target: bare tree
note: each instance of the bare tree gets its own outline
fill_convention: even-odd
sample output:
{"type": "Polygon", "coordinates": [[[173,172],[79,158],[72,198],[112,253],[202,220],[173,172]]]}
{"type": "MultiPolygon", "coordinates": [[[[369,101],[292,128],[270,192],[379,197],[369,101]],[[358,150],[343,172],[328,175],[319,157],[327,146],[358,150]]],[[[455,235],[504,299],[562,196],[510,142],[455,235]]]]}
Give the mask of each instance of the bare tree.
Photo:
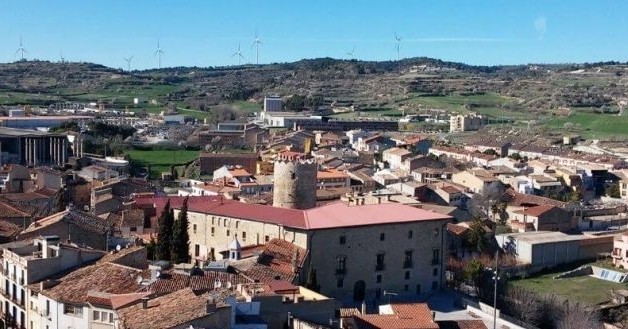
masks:
{"type": "Polygon", "coordinates": [[[538,295],[528,290],[518,287],[509,287],[504,298],[506,302],[510,315],[528,324],[534,325],[538,325],[542,317],[542,309],[543,305],[538,295]]]}
{"type": "Polygon", "coordinates": [[[594,329],[603,328],[603,324],[599,319],[599,314],[582,304],[575,302],[565,302],[563,308],[562,317],[558,322],[556,328],[559,329],[594,329]]]}

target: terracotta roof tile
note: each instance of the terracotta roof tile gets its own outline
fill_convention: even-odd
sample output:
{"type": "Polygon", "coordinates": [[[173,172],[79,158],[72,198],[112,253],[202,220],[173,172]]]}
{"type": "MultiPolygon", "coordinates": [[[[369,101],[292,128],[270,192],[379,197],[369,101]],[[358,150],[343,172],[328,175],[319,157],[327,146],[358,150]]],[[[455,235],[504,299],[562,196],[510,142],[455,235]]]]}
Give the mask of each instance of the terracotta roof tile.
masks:
{"type": "Polygon", "coordinates": [[[550,205],[541,205],[530,208],[526,208],[515,212],[515,213],[529,215],[534,217],[538,217],[549,211],[554,210],[552,209],[558,208],[557,207],[550,205]]]}
{"type": "Polygon", "coordinates": [[[41,291],[42,294],[58,301],[71,303],[82,304],[86,303],[90,297],[90,292],[96,292],[117,294],[135,292],[141,287],[137,282],[137,277],[142,273],[138,269],[110,263],[100,263],[81,268],[66,275],[59,280],[59,283],[50,288],[41,291]]]}
{"type": "Polygon", "coordinates": [[[356,322],[360,328],[400,329],[439,329],[438,324],[433,319],[432,313],[427,304],[418,303],[412,304],[391,304],[393,314],[364,314],[355,316],[356,322]]]}
{"type": "Polygon", "coordinates": [[[141,302],[118,310],[121,322],[125,328],[136,329],[147,329],[170,328],[177,327],[186,323],[209,315],[206,309],[206,304],[209,298],[209,293],[199,294],[188,288],[149,300],[148,306],[145,310],[141,302]]]}
{"type": "Polygon", "coordinates": [[[221,287],[227,287],[229,282],[234,288],[237,284],[246,283],[251,283],[251,280],[241,275],[223,272],[213,271],[202,271],[202,273],[192,275],[180,273],[174,270],[165,271],[165,272],[155,281],[141,288],[140,291],[147,292],[151,292],[160,295],[177,291],[188,288],[194,291],[206,291],[221,287]],[[216,282],[220,282],[218,287],[216,282]]]}
{"type": "Polygon", "coordinates": [[[273,239],[266,244],[264,249],[253,266],[243,273],[251,279],[266,283],[276,280],[282,280],[294,283],[307,255],[306,250],[287,241],[277,239],[273,239]],[[296,269],[293,268],[293,257],[296,257],[295,261],[296,269]]]}

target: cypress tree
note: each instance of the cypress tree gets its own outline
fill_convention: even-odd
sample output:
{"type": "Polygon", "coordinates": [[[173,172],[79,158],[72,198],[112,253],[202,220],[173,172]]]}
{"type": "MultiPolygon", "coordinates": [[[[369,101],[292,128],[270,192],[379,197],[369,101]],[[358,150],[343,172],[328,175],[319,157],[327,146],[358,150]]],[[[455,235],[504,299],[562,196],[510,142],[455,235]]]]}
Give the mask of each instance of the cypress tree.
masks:
{"type": "Polygon", "coordinates": [[[170,205],[170,200],[168,200],[160,217],[158,223],[158,238],[156,252],[156,256],[158,260],[170,260],[171,258],[172,236],[173,232],[174,218],[170,205]]]}
{"type": "Polygon", "coordinates": [[[189,238],[188,227],[189,225],[187,212],[188,210],[188,200],[187,196],[184,200],[176,222],[175,222],[173,231],[172,248],[172,260],[175,264],[180,263],[189,263],[189,238]]]}

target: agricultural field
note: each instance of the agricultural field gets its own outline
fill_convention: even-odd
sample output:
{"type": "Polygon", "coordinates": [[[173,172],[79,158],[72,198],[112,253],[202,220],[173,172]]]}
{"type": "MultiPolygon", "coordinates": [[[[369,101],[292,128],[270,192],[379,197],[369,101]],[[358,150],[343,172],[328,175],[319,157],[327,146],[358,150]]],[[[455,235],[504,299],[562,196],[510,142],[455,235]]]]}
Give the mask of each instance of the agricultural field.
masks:
{"type": "Polygon", "coordinates": [[[616,136],[628,136],[628,115],[619,116],[616,114],[605,114],[583,111],[579,111],[567,117],[561,117],[553,118],[547,121],[547,126],[551,128],[557,128],[561,129],[570,127],[575,131],[582,134],[586,138],[594,138],[592,139],[616,136]]]}
{"type": "Polygon", "coordinates": [[[123,153],[130,158],[130,162],[134,165],[144,167],[150,166],[150,173],[151,177],[156,177],[160,176],[162,172],[170,171],[172,165],[180,166],[197,158],[199,154],[199,151],[193,150],[127,150],[123,153]]]}
{"type": "Polygon", "coordinates": [[[522,111],[511,110],[502,108],[503,105],[512,104],[516,104],[518,99],[502,96],[496,93],[487,93],[483,94],[465,96],[457,94],[453,94],[445,96],[425,96],[418,94],[411,94],[410,99],[403,102],[422,109],[442,109],[462,113],[475,112],[479,114],[488,116],[493,118],[516,119],[520,120],[530,118],[533,114],[522,111]]]}

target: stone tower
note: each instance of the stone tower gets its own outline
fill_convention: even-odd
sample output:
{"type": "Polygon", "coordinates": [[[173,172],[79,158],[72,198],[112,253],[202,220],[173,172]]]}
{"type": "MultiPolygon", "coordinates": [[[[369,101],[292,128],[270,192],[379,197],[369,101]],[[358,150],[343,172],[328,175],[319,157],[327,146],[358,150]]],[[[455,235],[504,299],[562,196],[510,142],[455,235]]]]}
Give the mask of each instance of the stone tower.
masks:
{"type": "MultiPolygon", "coordinates": [[[[318,167],[315,159],[306,159],[304,155],[297,154],[297,156],[281,156],[274,162],[274,179],[273,206],[278,207],[297,209],[307,209],[316,207],[316,188],[318,167]]],[[[289,154],[294,152],[285,152],[289,154]]]]}

